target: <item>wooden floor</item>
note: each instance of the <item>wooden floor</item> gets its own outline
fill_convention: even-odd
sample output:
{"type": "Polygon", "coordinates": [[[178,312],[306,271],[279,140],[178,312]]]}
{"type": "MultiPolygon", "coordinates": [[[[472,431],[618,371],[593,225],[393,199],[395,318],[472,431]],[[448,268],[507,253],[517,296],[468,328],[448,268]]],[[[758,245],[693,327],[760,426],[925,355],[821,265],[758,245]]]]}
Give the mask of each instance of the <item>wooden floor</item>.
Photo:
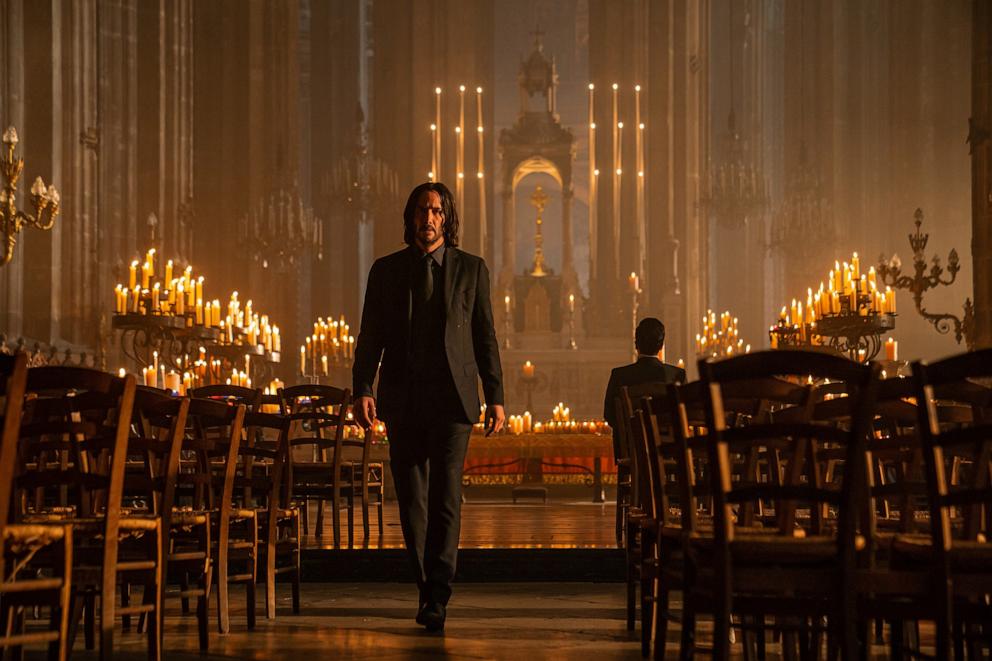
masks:
{"type": "MultiPolygon", "coordinates": [[[[167,599],[164,660],[225,659],[425,659],[598,659],[640,659],[639,632],[626,630],[623,584],[579,583],[455,583],[444,633],[430,634],[412,621],[417,608],[416,588],[410,584],[386,583],[303,584],[300,615],[292,615],[288,585],[278,585],[277,619],[267,621],[261,612],[255,630],[246,630],[243,590],[232,592],[232,632],[222,635],[216,633],[215,608],[211,608],[210,652],[203,654],[197,650],[196,621],[194,615],[180,616],[176,597],[167,599]]],[[[136,632],[122,633],[118,627],[114,642],[114,658],[128,661],[146,659],[144,637],[136,632]]],[[[711,622],[703,617],[697,625],[697,640],[703,650],[713,642],[711,622]]],[[[677,658],[679,634],[677,621],[669,628],[666,658],[677,658]]],[[[72,659],[97,659],[96,653],[83,650],[81,639],[73,651],[72,659]]],[[[767,659],[783,659],[779,644],[768,637],[767,659]]],[[[923,629],[924,646],[932,653],[932,626],[923,629]]],[[[868,658],[885,659],[885,648],[876,644],[868,658]]],[[[743,658],[740,643],[732,645],[731,659],[743,658]]],[[[43,659],[42,651],[30,651],[27,659],[43,659]]]]}
{"type": "MultiPolygon", "coordinates": [[[[476,500],[470,495],[463,505],[460,548],[615,548],[615,500],[594,505],[588,498],[551,497],[546,504],[531,498],[514,503],[509,498],[476,500]]],[[[364,538],[360,507],[356,506],[354,536],[349,544],[346,511],[341,511],[340,548],[392,549],[404,547],[396,502],[386,500],[383,512],[384,525],[380,535],[374,509],[370,511],[370,537],[364,538]]],[[[325,517],[320,538],[315,535],[316,504],[310,505],[309,520],[313,525],[304,539],[305,548],[334,548],[330,507],[325,504],[325,517]]]]}

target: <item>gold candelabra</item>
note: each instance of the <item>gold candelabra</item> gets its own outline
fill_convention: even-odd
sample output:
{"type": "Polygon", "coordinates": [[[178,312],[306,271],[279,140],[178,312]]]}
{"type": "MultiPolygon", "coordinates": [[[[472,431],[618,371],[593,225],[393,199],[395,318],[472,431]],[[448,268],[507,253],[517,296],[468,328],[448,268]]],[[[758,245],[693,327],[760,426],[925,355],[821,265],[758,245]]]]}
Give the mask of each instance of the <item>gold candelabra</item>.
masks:
{"type": "Polygon", "coordinates": [[[12,125],[3,132],[2,140],[6,154],[0,158],[0,168],[5,180],[3,188],[0,192],[0,220],[5,238],[4,250],[0,265],[5,265],[11,261],[19,232],[26,225],[42,230],[50,230],[53,226],[60,208],[60,194],[54,185],[46,185],[40,176],[36,178],[30,189],[30,201],[35,210],[33,215],[18,210],[16,206],[16,189],[25,164],[23,158],[14,158],[14,151],[18,141],[16,129],[12,125]]]}
{"type": "Polygon", "coordinates": [[[751,345],[744,342],[740,337],[737,318],[732,316],[729,310],[721,313],[718,320],[715,312],[709,309],[703,319],[702,333],[696,334],[696,354],[700,357],[720,358],[750,352],[751,345]]]}

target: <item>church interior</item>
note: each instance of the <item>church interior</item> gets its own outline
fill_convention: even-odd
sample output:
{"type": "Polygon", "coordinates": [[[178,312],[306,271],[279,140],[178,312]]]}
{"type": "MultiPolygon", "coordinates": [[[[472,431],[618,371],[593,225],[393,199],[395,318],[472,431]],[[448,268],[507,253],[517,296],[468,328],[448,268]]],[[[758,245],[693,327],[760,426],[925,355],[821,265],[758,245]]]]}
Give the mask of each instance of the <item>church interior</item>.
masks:
{"type": "Polygon", "coordinates": [[[992,66],[992,1],[975,0],[0,0],[0,229],[0,381],[4,411],[0,460],[0,658],[277,658],[332,649],[347,657],[685,657],[704,650],[720,658],[872,657],[987,658],[992,651],[992,66]],[[446,638],[424,637],[411,628],[405,525],[390,464],[395,459],[384,420],[362,430],[352,369],[368,328],[369,272],[379,259],[412,246],[404,213],[411,190],[428,181],[446,185],[460,220],[456,248],[483,259],[489,272],[488,303],[502,371],[503,401],[480,401],[461,472],[461,550],[446,638]],[[684,370],[678,378],[613,384],[613,370],[647,359],[684,370]],[[638,325],[649,318],[662,321],[660,345],[645,350],[638,325]],[[506,423],[490,434],[496,404],[506,423]]]}

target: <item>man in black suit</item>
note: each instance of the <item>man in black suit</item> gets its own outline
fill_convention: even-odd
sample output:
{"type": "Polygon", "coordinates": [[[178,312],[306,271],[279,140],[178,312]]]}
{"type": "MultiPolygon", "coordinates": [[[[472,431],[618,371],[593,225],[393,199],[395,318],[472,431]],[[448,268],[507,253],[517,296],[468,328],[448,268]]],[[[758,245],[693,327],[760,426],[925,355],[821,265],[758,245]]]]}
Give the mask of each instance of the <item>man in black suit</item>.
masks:
{"type": "Polygon", "coordinates": [[[487,404],[486,435],[500,430],[504,423],[502,374],[491,306],[489,272],[483,260],[457,249],[459,222],[452,195],[444,184],[432,182],[414,188],[404,209],[405,249],[377,260],[371,267],[353,366],[356,420],[367,428],[377,416],[385,422],[389,440],[391,467],[398,499],[403,535],[420,592],[420,607],[415,620],[433,632],[443,628],[455,570],[460,526],[461,486],[464,459],[473,422],[479,417],[479,377],[487,404]],[[373,397],[372,385],[379,371],[378,398],[373,397]]]}
{"type": "MultiPolygon", "coordinates": [[[[665,325],[656,318],[647,317],[638,324],[635,333],[635,344],[638,354],[636,362],[612,370],[606,391],[604,406],[604,418],[613,430],[617,427],[615,398],[619,395],[620,387],[660,382],[669,383],[685,381],[685,370],[663,362],[662,358],[665,336],[665,325]]],[[[618,441],[614,433],[614,456],[619,458],[618,441]]]]}

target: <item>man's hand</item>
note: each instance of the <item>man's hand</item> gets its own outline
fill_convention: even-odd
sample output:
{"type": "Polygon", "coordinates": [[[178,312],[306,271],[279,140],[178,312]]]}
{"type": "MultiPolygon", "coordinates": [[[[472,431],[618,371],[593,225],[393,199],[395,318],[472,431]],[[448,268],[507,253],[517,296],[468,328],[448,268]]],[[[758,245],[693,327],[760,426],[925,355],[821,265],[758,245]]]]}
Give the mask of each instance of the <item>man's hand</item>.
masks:
{"type": "Polygon", "coordinates": [[[355,419],[362,428],[367,429],[371,428],[376,416],[375,399],[370,396],[360,396],[354,402],[354,409],[355,419]]]}
{"type": "Polygon", "coordinates": [[[503,405],[494,404],[486,408],[486,422],[485,426],[486,430],[485,436],[487,437],[494,433],[499,432],[503,428],[505,420],[505,413],[503,405]]]}

